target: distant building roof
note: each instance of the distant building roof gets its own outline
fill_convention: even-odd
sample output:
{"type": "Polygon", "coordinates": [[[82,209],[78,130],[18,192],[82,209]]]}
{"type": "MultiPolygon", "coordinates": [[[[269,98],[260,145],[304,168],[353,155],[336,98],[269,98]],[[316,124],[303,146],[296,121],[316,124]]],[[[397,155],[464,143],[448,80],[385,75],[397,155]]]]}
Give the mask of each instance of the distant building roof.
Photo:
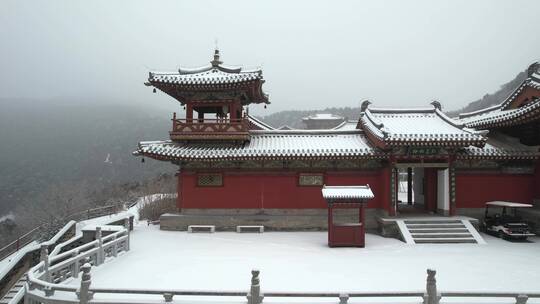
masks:
{"type": "Polygon", "coordinates": [[[353,130],[357,129],[358,124],[358,120],[348,120],[344,121],[340,124],[337,126],[332,129],[334,130],[353,130]]]}
{"type": "Polygon", "coordinates": [[[329,113],[316,113],[318,114],[314,114],[307,117],[302,118],[302,120],[306,121],[307,120],[333,120],[331,121],[338,120],[342,120],[344,119],[342,116],[336,115],[329,113]]]}
{"type": "Polygon", "coordinates": [[[465,147],[470,145],[482,147],[486,141],[485,132],[479,132],[473,129],[466,128],[464,124],[450,118],[443,113],[438,102],[433,102],[431,108],[405,108],[401,109],[383,108],[371,108],[368,101],[362,105],[363,110],[360,119],[360,125],[380,147],[384,147],[411,145],[418,145],[465,147]]]}

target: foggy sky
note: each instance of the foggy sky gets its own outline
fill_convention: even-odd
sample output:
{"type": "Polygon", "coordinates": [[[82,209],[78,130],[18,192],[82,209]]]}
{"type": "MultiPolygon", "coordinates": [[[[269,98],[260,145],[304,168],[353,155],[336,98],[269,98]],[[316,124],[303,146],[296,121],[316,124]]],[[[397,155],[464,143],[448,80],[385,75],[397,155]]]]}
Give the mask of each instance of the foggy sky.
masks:
{"type": "Polygon", "coordinates": [[[264,86],[272,104],[265,110],[260,106],[249,109],[255,114],[264,115],[286,109],[317,109],[332,106],[358,106],[361,100],[369,98],[375,106],[424,106],[436,98],[449,110],[456,109],[495,90],[540,57],[539,13],[540,1],[310,1],[73,1],[40,1],[2,0],[0,12],[0,98],[73,99],[83,98],[100,102],[122,102],[178,109],[177,102],[162,93],[152,94],[151,89],[143,85],[150,70],[173,71],[180,66],[191,67],[206,65],[211,60],[216,38],[225,64],[251,68],[262,67],[266,82],[264,86]]]}

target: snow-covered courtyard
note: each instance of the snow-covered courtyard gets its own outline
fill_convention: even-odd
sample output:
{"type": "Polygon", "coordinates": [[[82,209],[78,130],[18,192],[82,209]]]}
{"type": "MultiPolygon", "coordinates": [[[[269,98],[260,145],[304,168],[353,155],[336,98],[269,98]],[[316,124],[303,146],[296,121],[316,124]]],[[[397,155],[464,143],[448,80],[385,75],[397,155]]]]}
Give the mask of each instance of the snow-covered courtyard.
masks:
{"type": "Polygon", "coordinates": [[[507,242],[484,234],[487,245],[467,244],[452,245],[445,244],[408,245],[398,240],[371,234],[366,235],[366,248],[327,248],[327,232],[267,232],[260,234],[221,232],[211,234],[161,231],[157,226],[136,225],[131,237],[131,251],[98,267],[92,269],[92,287],[183,289],[198,289],[244,290],[249,287],[252,269],[259,269],[261,273],[261,287],[263,291],[411,291],[425,290],[426,268],[437,269],[437,283],[440,291],[495,291],[540,292],[540,238],[533,238],[527,243],[507,242]]]}

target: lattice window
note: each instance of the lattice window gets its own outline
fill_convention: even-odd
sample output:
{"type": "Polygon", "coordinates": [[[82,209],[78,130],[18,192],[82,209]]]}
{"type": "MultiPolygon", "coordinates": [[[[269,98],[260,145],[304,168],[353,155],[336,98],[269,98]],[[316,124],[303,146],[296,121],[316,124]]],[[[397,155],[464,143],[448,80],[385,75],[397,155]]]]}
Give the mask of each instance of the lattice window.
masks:
{"type": "Polygon", "coordinates": [[[322,186],[324,182],[324,176],[321,174],[300,174],[299,177],[299,185],[302,186],[322,186]]]}
{"type": "Polygon", "coordinates": [[[223,179],[222,174],[199,174],[197,180],[197,186],[202,187],[215,187],[222,186],[223,184],[223,179]]]}

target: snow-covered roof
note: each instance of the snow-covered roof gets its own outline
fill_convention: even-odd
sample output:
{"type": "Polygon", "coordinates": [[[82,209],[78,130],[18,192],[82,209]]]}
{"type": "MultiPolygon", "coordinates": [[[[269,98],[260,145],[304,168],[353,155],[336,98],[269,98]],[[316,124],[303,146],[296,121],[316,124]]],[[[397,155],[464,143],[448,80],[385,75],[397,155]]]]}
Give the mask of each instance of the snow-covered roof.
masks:
{"type": "Polygon", "coordinates": [[[360,118],[360,124],[363,129],[371,135],[370,137],[379,142],[381,146],[421,145],[440,146],[483,146],[486,140],[485,132],[479,132],[473,129],[466,128],[465,125],[446,116],[441,110],[439,102],[432,102],[433,107],[429,108],[406,108],[402,109],[380,108],[371,108],[368,101],[363,106],[363,111],[360,118]]]}
{"type": "Polygon", "coordinates": [[[325,200],[362,200],[371,199],[375,197],[369,185],[349,186],[328,186],[324,185],[322,189],[322,195],[325,200]]]}
{"type": "Polygon", "coordinates": [[[490,201],[492,202],[487,202],[486,205],[493,206],[505,207],[518,208],[529,208],[534,206],[530,204],[519,203],[502,201],[490,201]]]}
{"type": "Polygon", "coordinates": [[[255,130],[273,130],[276,128],[274,128],[268,124],[261,120],[253,116],[249,115],[248,116],[248,121],[250,125],[250,129],[255,130]]]}
{"type": "Polygon", "coordinates": [[[540,157],[539,146],[528,146],[520,143],[519,139],[496,132],[494,132],[489,134],[486,144],[482,147],[468,147],[463,150],[463,152],[458,154],[458,158],[463,159],[534,159],[540,157]]]}
{"type": "Polygon", "coordinates": [[[316,113],[318,114],[314,114],[307,117],[302,118],[302,120],[343,120],[343,117],[329,113],[316,113]]]}
{"type": "Polygon", "coordinates": [[[245,72],[240,70],[228,70],[220,66],[207,66],[207,67],[199,69],[197,73],[186,73],[181,70],[176,73],[169,73],[149,72],[149,77],[148,81],[152,83],[176,84],[185,85],[197,85],[230,84],[234,84],[256,80],[262,80],[262,71],[249,71],[245,72]]]}
{"type": "Polygon", "coordinates": [[[503,111],[500,105],[483,110],[464,114],[460,114],[460,120],[469,127],[476,128],[483,128],[494,127],[509,126],[526,122],[532,119],[536,119],[540,113],[540,97],[519,108],[504,110],[503,111]]]}
{"type": "Polygon", "coordinates": [[[540,92],[536,95],[530,96],[529,101],[516,107],[516,105],[512,105],[518,96],[522,94],[536,90],[540,90],[540,63],[535,63],[528,67],[528,77],[503,101],[497,105],[471,112],[459,114],[459,118],[461,122],[465,123],[467,127],[477,128],[478,129],[495,127],[508,126],[525,123],[533,119],[538,119],[540,112],[540,92]]]}
{"type": "Polygon", "coordinates": [[[273,159],[291,159],[295,158],[332,159],[361,158],[379,158],[385,156],[382,152],[372,146],[362,132],[358,131],[349,132],[321,131],[313,132],[309,130],[279,130],[265,131],[251,131],[250,141],[244,144],[210,143],[182,143],[170,141],[144,142],[139,143],[139,148],[133,154],[166,160],[200,160],[204,161],[221,160],[273,159]]]}
{"type": "Polygon", "coordinates": [[[252,70],[244,70],[239,67],[230,67],[223,65],[220,59],[219,50],[215,50],[214,58],[209,65],[197,68],[180,68],[175,72],[149,72],[148,80],[145,84],[148,86],[153,86],[174,97],[178,89],[185,90],[224,90],[236,88],[245,87],[244,84],[248,85],[255,84],[259,92],[255,93],[251,91],[250,95],[257,96],[253,102],[260,102],[269,103],[268,99],[268,95],[262,92],[262,83],[264,83],[261,69],[252,70]]]}

